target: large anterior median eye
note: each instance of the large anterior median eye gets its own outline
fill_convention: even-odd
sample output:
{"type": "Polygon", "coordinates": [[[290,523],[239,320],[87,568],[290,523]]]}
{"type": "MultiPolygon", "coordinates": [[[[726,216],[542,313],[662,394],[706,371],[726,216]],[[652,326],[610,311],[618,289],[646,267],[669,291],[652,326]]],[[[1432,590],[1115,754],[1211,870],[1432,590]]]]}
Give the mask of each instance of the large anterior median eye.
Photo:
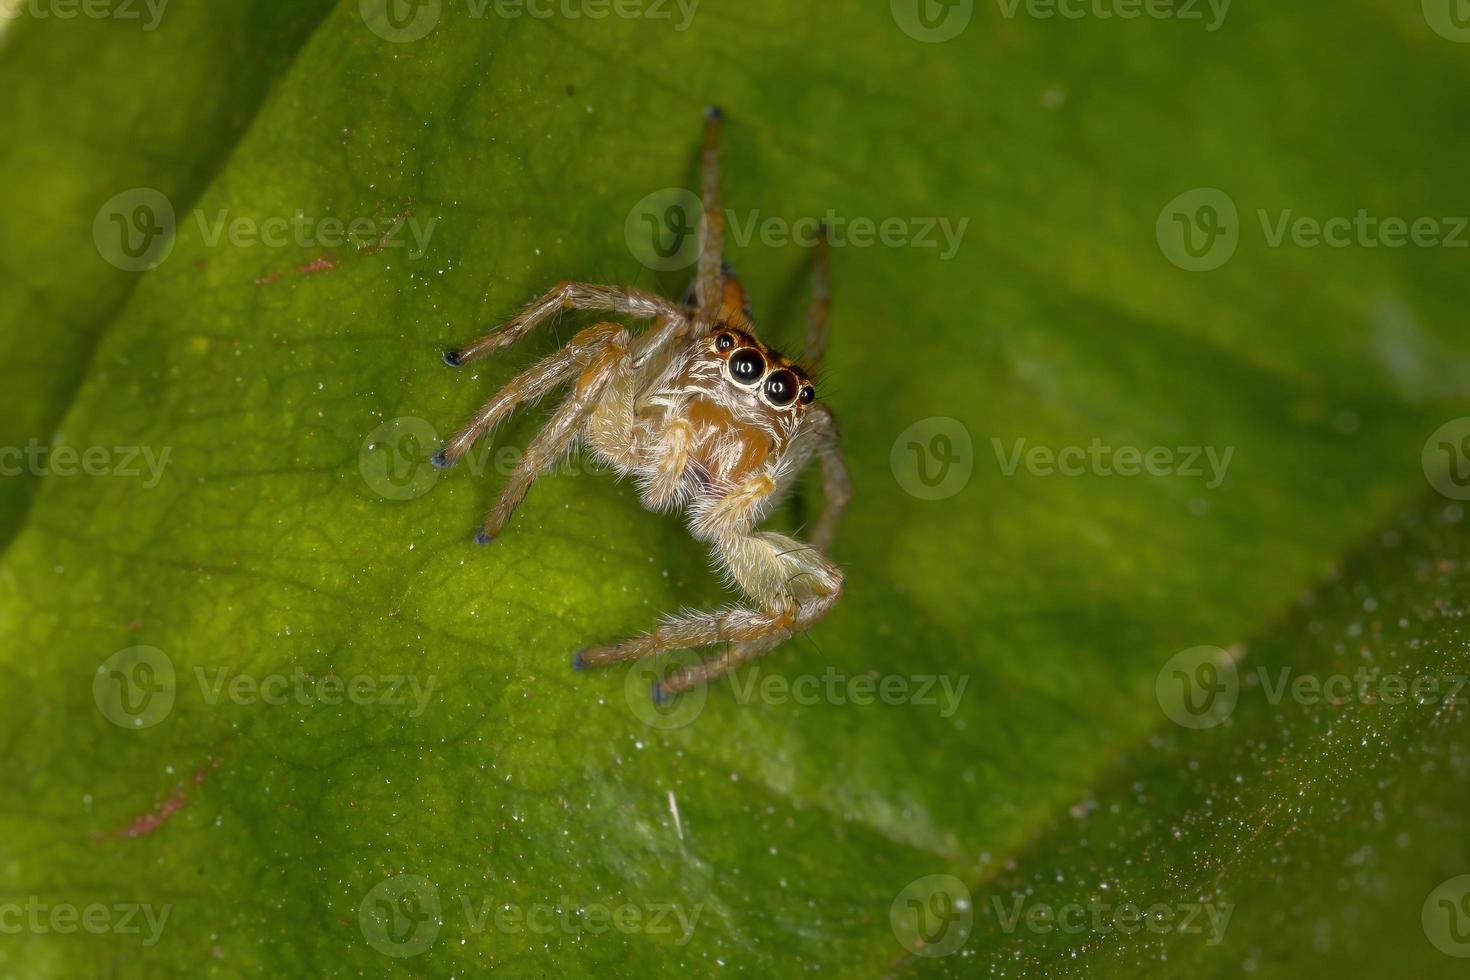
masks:
{"type": "Polygon", "coordinates": [[[729,360],[729,370],[732,378],[738,383],[745,385],[752,385],[759,381],[765,372],[765,361],[760,352],[751,348],[745,348],[732,355],[729,360]]]}
{"type": "Polygon", "coordinates": [[[764,383],[764,391],[767,402],[777,407],[783,407],[791,404],[796,398],[798,394],[798,382],[795,376],[790,370],[781,369],[771,373],[764,383]]]}

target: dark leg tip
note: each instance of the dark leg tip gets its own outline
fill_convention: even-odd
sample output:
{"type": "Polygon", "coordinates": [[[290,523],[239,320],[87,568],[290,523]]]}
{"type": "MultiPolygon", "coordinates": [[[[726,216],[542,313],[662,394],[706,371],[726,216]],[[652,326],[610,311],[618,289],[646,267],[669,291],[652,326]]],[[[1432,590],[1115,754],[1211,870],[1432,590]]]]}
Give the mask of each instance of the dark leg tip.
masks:
{"type": "Polygon", "coordinates": [[[652,700],[655,705],[663,705],[669,703],[676,696],[666,691],[664,687],[662,679],[653,681],[651,689],[651,694],[652,700]]]}
{"type": "Polygon", "coordinates": [[[475,536],[475,543],[482,546],[487,545],[493,540],[493,536],[488,531],[481,529],[475,536]]]}
{"type": "Polygon", "coordinates": [[[447,457],[445,450],[441,450],[435,454],[430,460],[433,466],[439,469],[445,469],[452,465],[451,461],[447,457]]]}
{"type": "Polygon", "coordinates": [[[461,355],[458,351],[451,349],[443,352],[443,360],[445,364],[451,367],[459,367],[462,363],[461,355]]]}
{"type": "Polygon", "coordinates": [[[585,648],[577,650],[572,657],[571,666],[574,671],[582,671],[586,669],[587,665],[584,659],[585,648]]]}
{"type": "Polygon", "coordinates": [[[723,119],[724,115],[723,109],[716,105],[711,105],[706,108],[705,113],[707,119],[714,120],[718,120],[723,119]]]}

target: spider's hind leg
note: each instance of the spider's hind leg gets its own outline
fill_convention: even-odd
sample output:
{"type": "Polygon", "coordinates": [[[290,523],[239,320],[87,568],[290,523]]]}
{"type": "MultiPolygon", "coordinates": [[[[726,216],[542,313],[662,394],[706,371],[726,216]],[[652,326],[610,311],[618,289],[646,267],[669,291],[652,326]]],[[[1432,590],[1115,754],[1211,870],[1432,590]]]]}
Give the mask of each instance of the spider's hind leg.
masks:
{"type": "Polygon", "coordinates": [[[809,373],[815,374],[819,369],[826,350],[830,328],[832,301],[830,262],[830,232],[823,224],[818,231],[819,236],[813,255],[812,288],[812,303],[809,310],[806,340],[802,365],[809,373]]]}
{"type": "Polygon", "coordinates": [[[705,136],[701,157],[701,195],[704,212],[699,231],[699,251],[694,292],[698,311],[698,321],[706,325],[715,323],[725,298],[724,239],[725,222],[719,152],[723,123],[723,112],[716,106],[706,110],[705,136]]]}
{"type": "Polygon", "coordinates": [[[453,367],[464,365],[515,343],[534,328],[566,310],[593,310],[644,319],[663,317],[683,318],[683,312],[676,304],[656,294],[637,288],[564,281],[527,305],[511,320],[462,347],[449,350],[444,355],[445,363],[453,367]]]}
{"type": "Polygon", "coordinates": [[[573,660],[578,669],[639,659],[668,651],[725,643],[732,645],[708,662],[686,669],[661,682],[654,695],[665,698],[716,678],[772,650],[787,638],[808,629],[826,615],[841,596],[843,575],[819,550],[793,538],[770,531],[730,535],[716,541],[716,552],[743,590],[758,602],[760,609],[736,607],[704,612],[688,612],[672,617],[649,633],[609,645],[584,649],[573,660]]]}

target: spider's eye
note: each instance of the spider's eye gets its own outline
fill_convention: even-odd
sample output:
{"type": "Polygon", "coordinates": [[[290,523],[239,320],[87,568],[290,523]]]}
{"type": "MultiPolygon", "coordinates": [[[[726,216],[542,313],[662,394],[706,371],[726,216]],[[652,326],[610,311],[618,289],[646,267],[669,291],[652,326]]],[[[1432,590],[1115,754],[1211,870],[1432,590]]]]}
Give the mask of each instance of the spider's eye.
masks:
{"type": "Polygon", "coordinates": [[[732,378],[738,383],[745,385],[755,384],[765,372],[765,360],[758,350],[746,348],[735,353],[729,360],[729,368],[732,378]]]}
{"type": "Polygon", "coordinates": [[[783,407],[791,404],[797,398],[798,384],[795,375],[788,370],[782,369],[774,372],[765,380],[764,391],[767,401],[777,407],[783,407]]]}
{"type": "Polygon", "coordinates": [[[726,333],[721,333],[716,339],[716,349],[719,351],[728,351],[734,346],[735,342],[734,337],[726,333]]]}
{"type": "Polygon", "coordinates": [[[801,389],[799,397],[802,404],[809,404],[814,400],[815,396],[814,388],[810,385],[806,385],[801,389]]]}

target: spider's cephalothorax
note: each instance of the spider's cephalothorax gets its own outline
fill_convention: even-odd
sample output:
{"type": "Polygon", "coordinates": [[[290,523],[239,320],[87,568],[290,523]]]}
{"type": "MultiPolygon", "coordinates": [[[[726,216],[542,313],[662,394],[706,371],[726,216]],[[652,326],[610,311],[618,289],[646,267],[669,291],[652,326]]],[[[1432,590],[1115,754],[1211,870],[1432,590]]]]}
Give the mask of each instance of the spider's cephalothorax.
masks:
{"type": "MultiPolygon", "coordinates": [[[[509,381],[434,458],[437,465],[449,466],[516,407],[568,382],[572,391],[528,447],[476,539],[486,544],[498,534],[537,476],[581,443],[613,468],[638,480],[642,501],[651,509],[684,509],[693,535],[709,543],[720,562],[753,606],[678,614],[649,633],[614,644],[582,649],[573,660],[578,668],[603,665],[673,650],[725,643],[720,655],[666,678],[654,687],[658,699],[718,677],[810,627],[830,610],[842,591],[842,573],[827,555],[850,489],[832,414],[819,399],[808,371],[755,339],[741,284],[722,261],[723,219],[717,159],[721,114],[711,109],[706,125],[700,254],[693,296],[685,306],[640,289],[562,282],[507,324],[445,357],[455,367],[508,346],[564,309],[597,309],[655,323],[635,338],[622,323],[602,322],[579,332],[568,345],[509,381]],[[808,543],[755,528],[814,457],[820,462],[825,501],[808,543]]],[[[803,363],[815,371],[825,348],[830,308],[826,235],[816,251],[814,297],[803,363]]]]}

